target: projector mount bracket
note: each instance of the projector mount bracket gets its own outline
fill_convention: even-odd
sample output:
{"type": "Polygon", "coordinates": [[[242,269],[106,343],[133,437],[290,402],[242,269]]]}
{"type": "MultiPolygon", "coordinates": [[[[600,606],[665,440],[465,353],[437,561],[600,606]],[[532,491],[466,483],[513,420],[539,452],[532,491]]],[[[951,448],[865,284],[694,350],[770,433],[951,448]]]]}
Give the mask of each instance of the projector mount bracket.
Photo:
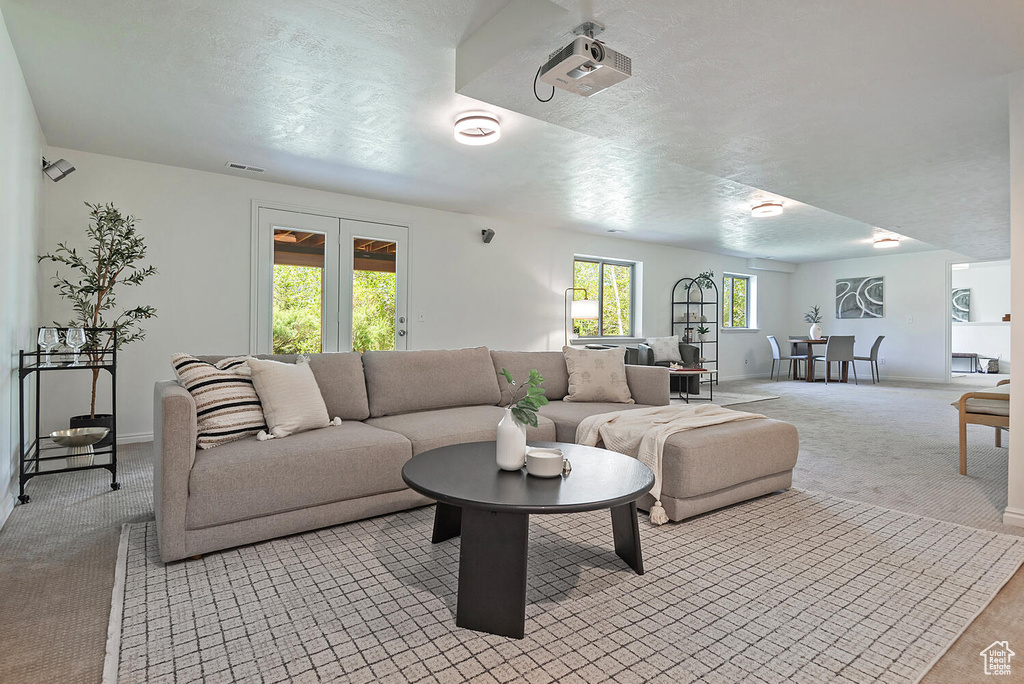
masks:
{"type": "Polygon", "coordinates": [[[593,40],[596,36],[601,34],[605,30],[605,26],[599,23],[591,21],[587,21],[573,29],[572,34],[579,36],[585,36],[593,40]]]}

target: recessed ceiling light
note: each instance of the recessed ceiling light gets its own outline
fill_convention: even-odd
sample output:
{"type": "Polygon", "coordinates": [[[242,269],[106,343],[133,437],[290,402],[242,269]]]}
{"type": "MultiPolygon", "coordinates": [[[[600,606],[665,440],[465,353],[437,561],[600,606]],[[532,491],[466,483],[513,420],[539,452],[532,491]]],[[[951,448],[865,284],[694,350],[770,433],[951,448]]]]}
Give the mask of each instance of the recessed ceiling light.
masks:
{"type": "Polygon", "coordinates": [[[500,124],[495,117],[487,115],[470,115],[459,119],[454,126],[454,139],[463,144],[477,146],[492,144],[500,139],[500,124]]]}
{"type": "Polygon", "coordinates": [[[608,229],[607,232],[613,234],[626,232],[622,229],[616,229],[612,228],[614,229],[608,229]]]}
{"type": "Polygon", "coordinates": [[[889,249],[898,247],[900,243],[899,237],[883,237],[881,238],[875,238],[873,245],[875,249],[889,249]]]}
{"type": "Polygon", "coordinates": [[[751,217],[768,217],[780,215],[783,213],[783,206],[781,202],[777,201],[768,201],[757,204],[751,208],[751,217]]]}

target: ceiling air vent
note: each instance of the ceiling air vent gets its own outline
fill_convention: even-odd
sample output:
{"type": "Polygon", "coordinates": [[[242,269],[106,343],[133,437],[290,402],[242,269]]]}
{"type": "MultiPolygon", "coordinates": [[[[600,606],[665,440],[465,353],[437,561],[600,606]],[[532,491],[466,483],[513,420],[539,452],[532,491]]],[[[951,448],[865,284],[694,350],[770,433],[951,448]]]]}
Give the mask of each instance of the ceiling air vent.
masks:
{"type": "Polygon", "coordinates": [[[227,162],[225,166],[228,168],[236,170],[247,171],[257,173],[264,173],[265,169],[260,167],[243,164],[235,162],[227,162]]]}

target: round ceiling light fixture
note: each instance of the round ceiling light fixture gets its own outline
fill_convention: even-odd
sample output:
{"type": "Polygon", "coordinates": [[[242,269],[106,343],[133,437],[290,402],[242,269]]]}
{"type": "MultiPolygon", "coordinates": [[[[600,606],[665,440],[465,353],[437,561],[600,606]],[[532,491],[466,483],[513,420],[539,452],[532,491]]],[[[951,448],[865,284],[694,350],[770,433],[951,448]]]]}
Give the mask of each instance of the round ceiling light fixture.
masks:
{"type": "Polygon", "coordinates": [[[879,249],[889,249],[898,247],[900,243],[899,237],[881,237],[875,239],[873,243],[874,248],[879,249]]]}
{"type": "Polygon", "coordinates": [[[751,217],[769,217],[781,215],[783,212],[783,204],[779,201],[765,201],[756,205],[751,208],[751,217]]]}
{"type": "Polygon", "coordinates": [[[462,144],[476,146],[488,145],[498,141],[501,135],[500,124],[496,118],[490,115],[475,114],[464,116],[457,120],[454,126],[454,139],[462,144]]]}

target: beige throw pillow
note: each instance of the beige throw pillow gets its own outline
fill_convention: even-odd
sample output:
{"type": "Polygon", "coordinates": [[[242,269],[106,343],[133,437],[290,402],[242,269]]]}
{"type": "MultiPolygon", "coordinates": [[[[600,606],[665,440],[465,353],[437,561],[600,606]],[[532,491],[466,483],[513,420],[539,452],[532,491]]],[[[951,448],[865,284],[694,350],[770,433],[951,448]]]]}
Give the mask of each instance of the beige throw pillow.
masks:
{"type": "Polygon", "coordinates": [[[678,335],[671,335],[673,336],[647,338],[646,343],[652,350],[654,357],[654,363],[682,363],[682,358],[680,352],[678,335]]]}
{"type": "Polygon", "coordinates": [[[580,350],[566,345],[563,349],[569,376],[568,383],[568,393],[562,400],[572,402],[601,402],[634,403],[626,380],[623,348],[615,348],[604,350],[580,350]]]}
{"type": "MultiPolygon", "coordinates": [[[[301,358],[294,364],[265,360],[249,359],[248,364],[251,370],[252,383],[260,399],[269,432],[273,437],[278,438],[305,431],[325,427],[332,424],[318,385],[306,358],[301,358]]],[[[335,419],[335,424],[340,424],[340,419],[335,419]]]]}

